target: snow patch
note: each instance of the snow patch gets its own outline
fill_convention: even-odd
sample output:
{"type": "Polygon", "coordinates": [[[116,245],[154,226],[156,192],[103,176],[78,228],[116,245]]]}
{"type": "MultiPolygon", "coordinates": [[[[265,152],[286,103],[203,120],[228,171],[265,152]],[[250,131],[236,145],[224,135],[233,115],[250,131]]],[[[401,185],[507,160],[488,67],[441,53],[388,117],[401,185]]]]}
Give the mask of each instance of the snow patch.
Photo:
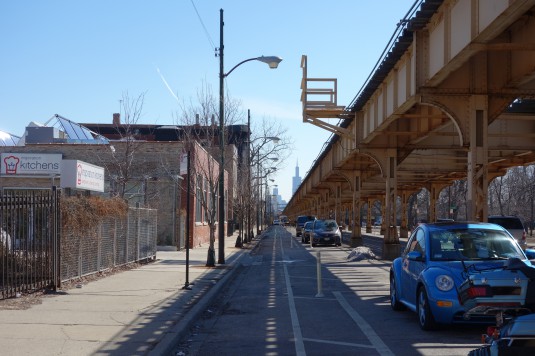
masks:
{"type": "Polygon", "coordinates": [[[366,259],[376,259],[376,255],[373,253],[369,247],[361,246],[354,248],[348,256],[347,259],[349,261],[360,261],[366,259]]]}

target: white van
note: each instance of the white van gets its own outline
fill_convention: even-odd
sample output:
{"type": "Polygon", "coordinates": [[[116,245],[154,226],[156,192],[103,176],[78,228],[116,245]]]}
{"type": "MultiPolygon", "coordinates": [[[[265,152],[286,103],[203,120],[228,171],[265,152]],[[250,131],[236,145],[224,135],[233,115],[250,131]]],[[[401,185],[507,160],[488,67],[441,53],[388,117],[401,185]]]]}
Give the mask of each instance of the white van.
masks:
{"type": "Polygon", "coordinates": [[[527,246],[526,237],[526,231],[521,220],[517,217],[513,216],[488,216],[488,222],[496,224],[501,226],[507,230],[517,241],[524,250],[527,246]]]}

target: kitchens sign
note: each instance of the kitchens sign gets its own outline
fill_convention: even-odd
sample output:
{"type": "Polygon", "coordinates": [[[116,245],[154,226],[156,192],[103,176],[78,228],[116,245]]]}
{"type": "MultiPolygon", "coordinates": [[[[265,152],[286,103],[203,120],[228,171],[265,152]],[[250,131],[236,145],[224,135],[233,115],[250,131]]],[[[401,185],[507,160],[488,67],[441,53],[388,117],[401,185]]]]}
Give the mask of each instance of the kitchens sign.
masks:
{"type": "Polygon", "coordinates": [[[62,163],[61,182],[61,188],[69,188],[89,190],[93,191],[104,192],[104,168],[81,161],[77,160],[63,160],[62,163]]]}
{"type": "Polygon", "coordinates": [[[11,175],[15,176],[20,175],[53,175],[60,174],[61,166],[62,154],[22,153],[2,153],[0,157],[1,170],[0,173],[3,175],[11,175]]]}

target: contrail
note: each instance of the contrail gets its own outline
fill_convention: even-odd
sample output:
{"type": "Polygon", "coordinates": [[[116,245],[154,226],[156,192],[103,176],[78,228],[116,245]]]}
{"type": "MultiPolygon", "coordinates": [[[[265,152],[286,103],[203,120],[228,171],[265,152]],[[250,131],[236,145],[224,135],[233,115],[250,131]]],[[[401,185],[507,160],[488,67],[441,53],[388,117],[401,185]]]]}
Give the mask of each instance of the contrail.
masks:
{"type": "Polygon", "coordinates": [[[156,65],[156,69],[160,77],[164,83],[166,87],[170,93],[175,99],[178,103],[179,101],[179,99],[172,90],[168,83],[164,77],[161,73],[158,67],[156,65]]]}

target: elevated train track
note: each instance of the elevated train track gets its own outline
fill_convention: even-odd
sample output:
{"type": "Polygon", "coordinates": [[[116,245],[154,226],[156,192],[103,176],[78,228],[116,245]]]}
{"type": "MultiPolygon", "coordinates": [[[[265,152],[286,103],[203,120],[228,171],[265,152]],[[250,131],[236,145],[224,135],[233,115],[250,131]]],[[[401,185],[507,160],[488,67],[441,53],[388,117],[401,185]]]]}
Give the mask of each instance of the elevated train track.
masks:
{"type": "MultiPolygon", "coordinates": [[[[466,179],[468,184],[468,215],[470,219],[485,221],[487,217],[487,188],[489,181],[504,174],[508,168],[535,163],[535,35],[535,0],[425,0],[415,2],[413,12],[401,22],[398,35],[353,101],[347,106],[338,105],[336,78],[309,78],[306,55],[302,60],[303,77],[302,82],[303,121],[334,133],[285,209],[285,214],[292,218],[301,214],[329,215],[340,213],[342,207],[349,207],[358,226],[361,218],[358,214],[362,205],[378,199],[384,202],[384,219],[387,227],[396,219],[396,197],[402,197],[401,236],[407,235],[406,206],[410,195],[426,187],[431,193],[431,218],[435,218],[434,203],[441,190],[455,180],[466,179]]],[[[397,231],[390,228],[385,233],[385,243],[395,244],[399,243],[397,231]]],[[[358,238],[360,230],[357,225],[353,238],[358,238]]]]}

